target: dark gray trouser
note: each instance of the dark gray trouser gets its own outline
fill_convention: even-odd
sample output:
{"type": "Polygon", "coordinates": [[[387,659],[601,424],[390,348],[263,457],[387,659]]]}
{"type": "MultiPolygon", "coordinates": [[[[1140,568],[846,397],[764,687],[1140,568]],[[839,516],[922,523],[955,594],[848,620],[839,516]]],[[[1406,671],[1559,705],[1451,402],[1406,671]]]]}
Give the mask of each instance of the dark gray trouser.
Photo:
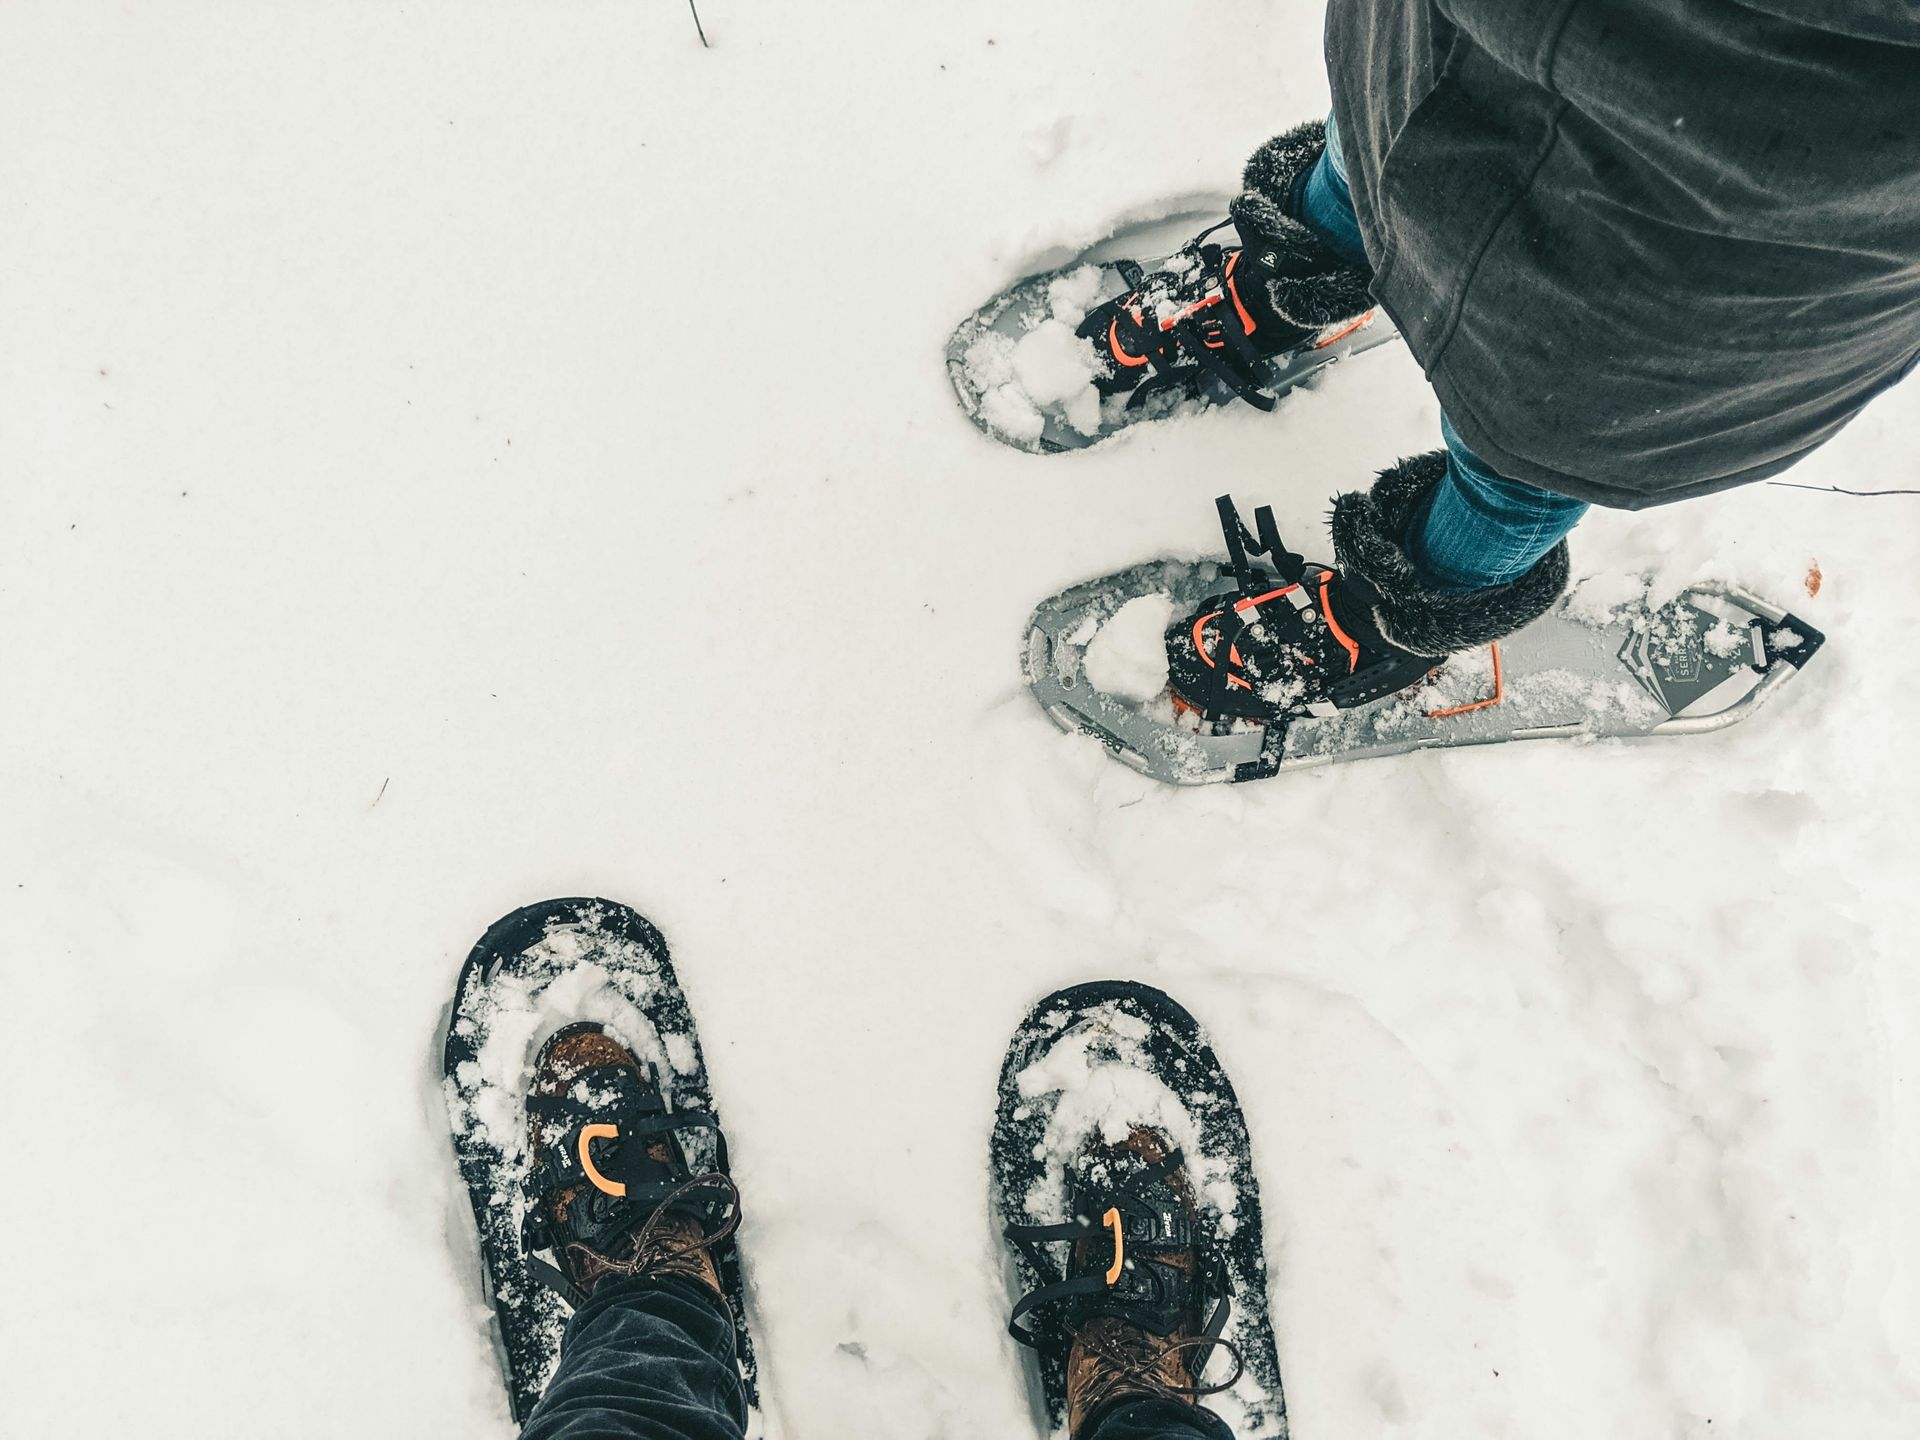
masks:
{"type": "Polygon", "coordinates": [[[606,1277],[567,1326],[558,1367],[542,1399],[522,1431],[521,1440],[743,1440],[746,1422],[745,1400],[735,1356],[733,1324],[724,1304],[703,1285],[683,1278],[606,1277]]]}
{"type": "MultiPolygon", "coordinates": [[[[522,1440],[743,1440],[747,1415],[735,1359],[732,1323],[723,1304],[699,1283],[678,1278],[608,1277],[570,1322],[554,1378],[522,1433],[522,1440]]],[[[1176,1401],[1144,1400],[1117,1407],[1100,1420],[1089,1440],[1233,1440],[1229,1428],[1214,1414],[1176,1401]]]]}

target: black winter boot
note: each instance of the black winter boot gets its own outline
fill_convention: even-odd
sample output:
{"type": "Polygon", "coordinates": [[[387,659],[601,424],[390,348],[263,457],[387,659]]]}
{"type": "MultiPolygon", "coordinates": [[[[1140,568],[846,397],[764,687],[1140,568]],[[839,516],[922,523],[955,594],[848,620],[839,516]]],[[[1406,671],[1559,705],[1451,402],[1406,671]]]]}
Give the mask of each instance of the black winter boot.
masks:
{"type": "Polygon", "coordinates": [[[1315,119],[1265,142],[1243,168],[1243,191],[1228,208],[1247,247],[1259,251],[1268,271],[1267,298],[1274,311],[1299,327],[1312,329],[1344,323],[1365,312],[1372,305],[1369,290],[1374,275],[1369,267],[1348,264],[1328,249],[1314,232],[1291,215],[1294,194],[1325,150],[1325,123],[1315,119]]]}
{"type": "Polygon", "coordinates": [[[1346,264],[1285,210],[1291,191],[1324,151],[1324,123],[1315,120],[1266,143],[1245,166],[1243,193],[1230,205],[1230,219],[1204,232],[1153,272],[1121,265],[1129,291],[1088,311],[1076,332],[1094,348],[1094,385],[1104,395],[1127,393],[1136,407],[1152,396],[1214,394],[1215,398],[1237,397],[1266,410],[1275,402],[1267,389],[1294,354],[1328,346],[1362,324],[1370,310],[1371,270],[1346,264]],[[1209,242],[1209,236],[1231,222],[1240,234],[1239,246],[1209,242]]]}
{"type": "Polygon", "coordinates": [[[1287,550],[1266,507],[1256,510],[1256,533],[1248,533],[1227,496],[1218,501],[1238,592],[1216,597],[1198,614],[1178,622],[1167,634],[1169,682],[1177,703],[1212,723],[1246,719],[1277,723],[1301,715],[1326,716],[1383,698],[1425,679],[1446,654],[1487,644],[1522,627],[1546,612],[1564,591],[1570,569],[1564,540],[1515,581],[1460,594],[1440,590],[1418,573],[1405,550],[1406,531],[1445,472],[1444,451],[1409,459],[1382,474],[1370,492],[1352,492],[1335,499],[1332,525],[1336,565],[1327,568],[1287,550]]]}
{"type": "Polygon", "coordinates": [[[1487,644],[1517,630],[1544,614],[1563,595],[1569,580],[1569,552],[1565,539],[1543,555],[1527,573],[1511,581],[1470,592],[1447,592],[1436,587],[1417,571],[1407,551],[1408,532],[1447,470],[1447,452],[1437,451],[1410,458],[1383,472],[1369,492],[1347,492],[1335,499],[1331,525],[1337,567],[1351,580],[1365,583],[1355,593],[1370,607],[1370,624],[1389,642],[1409,652],[1434,657],[1487,644]]]}

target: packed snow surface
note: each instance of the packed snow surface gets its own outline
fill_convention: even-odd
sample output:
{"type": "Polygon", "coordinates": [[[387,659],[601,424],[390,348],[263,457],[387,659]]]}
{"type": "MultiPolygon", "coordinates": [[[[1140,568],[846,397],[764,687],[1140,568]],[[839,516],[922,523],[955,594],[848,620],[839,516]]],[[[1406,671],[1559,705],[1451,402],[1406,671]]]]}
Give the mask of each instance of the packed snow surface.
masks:
{"type": "MultiPolygon", "coordinates": [[[[1212,496],[1274,504],[1284,534],[1318,534],[1330,496],[1439,441],[1433,395],[1398,344],[1340,365],[1267,416],[1246,407],[1150,424],[1088,452],[1039,459],[983,437],[954,403],[942,347],[977,305],[1171,197],[1229,189],[1257,143],[1327,106],[1315,5],[700,4],[712,49],[673,5],[135,6],[16,0],[0,16],[15,72],[0,92],[0,267],[0,651],[6,677],[0,1135],[13,1166],[0,1213],[7,1434],[510,1437],[437,1077],[437,1033],[461,957],[500,914],[548,896],[602,893],[648,913],[673,945],[746,1196],[742,1243],[776,1436],[1032,1435],[985,1196],[995,1080],[1012,1026],[1048,989],[1116,974],[1161,985],[1208,1026],[1253,1127],[1281,1352],[1296,1438],[1912,1437],[1920,1422],[1920,1018],[1913,665],[1920,501],[1758,486],[1640,514],[1594,511],[1573,538],[1582,596],[1595,609],[1712,576],[1780,601],[1831,637],[1809,673],[1747,725],[1680,744],[1543,744],[1367,761],[1246,787],[1159,788],[1052,726],[1023,693],[1016,652],[1038,599],[1144,559],[1218,553],[1212,496]],[[1140,108],[1142,64],[1178,103],[1140,108]]],[[[1920,487],[1920,388],[1905,384],[1786,478],[1810,486],[1920,487]]]]}

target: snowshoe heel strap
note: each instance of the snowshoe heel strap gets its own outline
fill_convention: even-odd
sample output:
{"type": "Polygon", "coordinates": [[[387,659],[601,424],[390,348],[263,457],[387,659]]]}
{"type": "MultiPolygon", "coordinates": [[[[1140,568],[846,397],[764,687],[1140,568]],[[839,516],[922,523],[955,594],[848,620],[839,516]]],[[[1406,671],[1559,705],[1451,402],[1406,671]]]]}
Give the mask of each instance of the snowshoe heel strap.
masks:
{"type": "Polygon", "coordinates": [[[1259,506],[1255,512],[1255,532],[1248,532],[1231,495],[1216,497],[1216,506],[1233,570],[1243,596],[1250,598],[1271,588],[1265,581],[1263,573],[1252,564],[1250,557],[1268,556],[1282,586],[1300,583],[1311,567],[1304,557],[1288,548],[1279,534],[1271,506],[1259,506]]]}

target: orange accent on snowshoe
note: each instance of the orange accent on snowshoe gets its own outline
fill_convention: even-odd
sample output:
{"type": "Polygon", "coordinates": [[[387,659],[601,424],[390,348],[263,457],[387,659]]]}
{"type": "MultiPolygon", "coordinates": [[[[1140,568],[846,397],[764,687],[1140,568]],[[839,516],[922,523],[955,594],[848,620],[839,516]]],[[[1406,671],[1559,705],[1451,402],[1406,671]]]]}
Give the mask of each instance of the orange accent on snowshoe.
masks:
{"type": "Polygon", "coordinates": [[[1195,649],[1201,660],[1211,668],[1217,668],[1214,661],[1205,648],[1204,635],[1204,627],[1208,621],[1218,617],[1222,612],[1215,611],[1201,616],[1193,623],[1192,636],[1195,649]]]}
{"type": "Polygon", "coordinates": [[[1503,669],[1497,641],[1490,644],[1492,657],[1494,688],[1491,696],[1478,701],[1450,708],[1428,711],[1427,718],[1433,719],[1448,718],[1499,705],[1504,699],[1503,669]]]}
{"type": "MultiPolygon", "coordinates": [[[[1217,664],[1205,647],[1204,628],[1208,621],[1218,618],[1223,612],[1215,611],[1199,617],[1194,623],[1192,634],[1195,650],[1201,660],[1210,668],[1218,668],[1217,664]]],[[[1227,678],[1229,685],[1248,690],[1252,689],[1251,684],[1241,677],[1229,674],[1227,678]]],[[[1233,665],[1241,663],[1236,646],[1231,649],[1229,659],[1233,665]]]]}
{"type": "Polygon", "coordinates": [[[1321,612],[1331,632],[1347,653],[1349,659],[1350,673],[1357,668],[1360,651],[1358,645],[1341,627],[1334,616],[1329,600],[1330,572],[1322,572],[1319,587],[1321,612]]]}
{"type": "Polygon", "coordinates": [[[1113,1235],[1114,1255],[1113,1262],[1105,1274],[1105,1281],[1108,1286],[1116,1285],[1124,1268],[1124,1228],[1121,1215],[1117,1207],[1110,1207],[1103,1218],[1103,1224],[1111,1230],[1113,1235]]]}
{"type": "Polygon", "coordinates": [[[1215,294],[1195,303],[1179,313],[1160,322],[1161,331],[1171,331],[1179,322],[1220,303],[1223,297],[1215,294]]]}
{"type": "Polygon", "coordinates": [[[618,1138],[618,1127],[612,1124],[589,1124],[582,1128],[578,1142],[578,1154],[582,1169],[590,1183],[601,1192],[615,1198],[626,1196],[627,1188],[624,1183],[610,1180],[599,1171],[592,1160],[589,1148],[591,1140],[602,1138],[618,1138]]]}
{"type": "Polygon", "coordinates": [[[1225,283],[1243,326],[1244,334],[1252,335],[1256,328],[1255,322],[1239,296],[1234,271],[1242,252],[1236,250],[1228,260],[1224,273],[1225,283]]]}
{"type": "Polygon", "coordinates": [[[1369,323],[1373,317],[1374,311],[1370,309],[1337,331],[1315,342],[1313,349],[1326,348],[1369,323]]]}
{"type": "Polygon", "coordinates": [[[1254,597],[1244,598],[1235,602],[1235,611],[1242,611],[1287,594],[1298,588],[1297,584],[1291,584],[1254,597]]]}

